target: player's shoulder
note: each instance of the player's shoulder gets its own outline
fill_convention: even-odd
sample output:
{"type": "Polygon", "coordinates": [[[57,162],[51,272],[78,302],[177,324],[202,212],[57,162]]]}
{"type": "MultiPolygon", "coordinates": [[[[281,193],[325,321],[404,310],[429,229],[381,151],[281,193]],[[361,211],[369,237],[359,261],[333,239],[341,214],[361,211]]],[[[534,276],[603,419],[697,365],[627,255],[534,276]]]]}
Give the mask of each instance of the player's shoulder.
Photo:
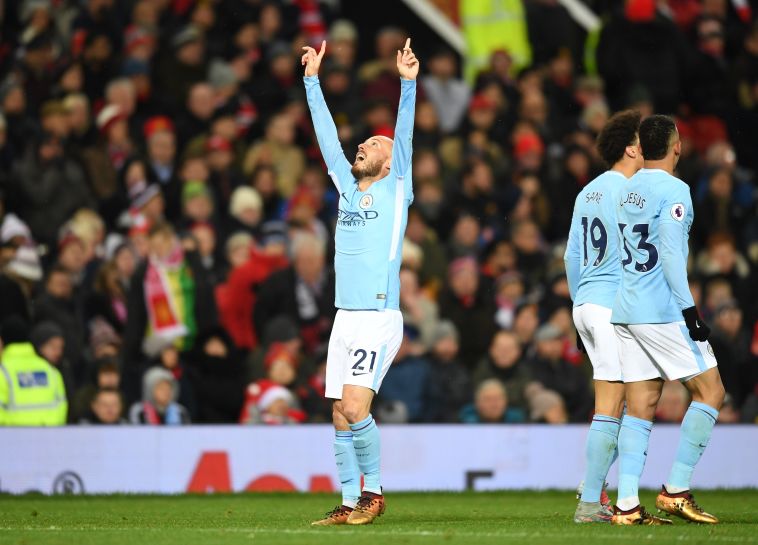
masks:
{"type": "Polygon", "coordinates": [[[678,195],[684,192],[689,193],[689,186],[682,180],[660,169],[646,169],[642,168],[630,178],[631,185],[646,187],[658,195],[664,198],[668,196],[678,195]]]}
{"type": "Polygon", "coordinates": [[[576,196],[575,205],[583,202],[595,201],[599,201],[598,196],[602,197],[607,193],[612,193],[616,191],[626,179],[622,174],[612,171],[606,171],[596,177],[582,188],[576,196]]]}

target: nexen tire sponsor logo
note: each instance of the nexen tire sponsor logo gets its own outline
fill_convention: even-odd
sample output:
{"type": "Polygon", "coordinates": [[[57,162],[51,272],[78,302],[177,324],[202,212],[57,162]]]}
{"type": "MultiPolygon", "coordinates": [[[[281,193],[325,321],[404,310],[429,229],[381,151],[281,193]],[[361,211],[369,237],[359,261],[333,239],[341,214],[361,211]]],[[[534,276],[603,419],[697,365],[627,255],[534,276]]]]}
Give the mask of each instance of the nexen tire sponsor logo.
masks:
{"type": "Polygon", "coordinates": [[[347,226],[365,226],[367,220],[372,220],[378,218],[378,212],[372,210],[360,211],[355,212],[338,209],[337,216],[337,221],[338,225],[347,226]]]}

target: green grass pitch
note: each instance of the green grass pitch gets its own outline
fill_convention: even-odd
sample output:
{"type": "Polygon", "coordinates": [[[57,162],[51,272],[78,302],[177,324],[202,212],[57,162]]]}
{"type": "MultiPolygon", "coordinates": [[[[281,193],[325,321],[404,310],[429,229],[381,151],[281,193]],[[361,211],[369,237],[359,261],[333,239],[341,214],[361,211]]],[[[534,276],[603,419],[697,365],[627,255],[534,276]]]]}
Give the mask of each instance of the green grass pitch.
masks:
{"type": "MultiPolygon", "coordinates": [[[[387,513],[372,526],[354,527],[310,528],[309,522],[338,502],[337,496],[324,494],[261,494],[165,496],[100,496],[84,497],[0,496],[0,542],[4,545],[134,545],[195,545],[271,544],[338,545],[351,543],[402,544],[557,544],[564,545],[598,543],[638,545],[644,543],[684,543],[688,544],[758,543],[758,490],[704,491],[696,495],[698,502],[707,510],[722,518],[719,526],[699,526],[676,519],[672,527],[611,527],[607,525],[575,525],[570,521],[576,502],[571,492],[401,493],[387,495],[387,513]]],[[[642,496],[643,503],[653,507],[655,493],[647,490],[642,496]]]]}

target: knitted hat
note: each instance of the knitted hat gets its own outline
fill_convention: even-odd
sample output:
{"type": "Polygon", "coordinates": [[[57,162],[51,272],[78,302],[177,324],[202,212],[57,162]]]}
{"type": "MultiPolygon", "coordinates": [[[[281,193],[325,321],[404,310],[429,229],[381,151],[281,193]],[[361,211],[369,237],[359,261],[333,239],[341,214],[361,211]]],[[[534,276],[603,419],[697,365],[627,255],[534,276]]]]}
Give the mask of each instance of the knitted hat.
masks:
{"type": "Polygon", "coordinates": [[[245,232],[237,232],[230,236],[227,240],[225,244],[226,253],[228,254],[236,250],[241,247],[248,248],[252,247],[255,241],[253,237],[249,234],[245,232]]]}
{"type": "Polygon", "coordinates": [[[184,204],[193,198],[201,196],[210,197],[210,192],[205,182],[194,180],[185,183],[182,189],[182,203],[184,204]]]}
{"type": "Polygon", "coordinates": [[[143,131],[146,139],[149,139],[158,132],[174,132],[175,130],[173,122],[166,116],[158,115],[160,116],[153,116],[146,121],[143,126],[143,131]]]}
{"type": "Polygon", "coordinates": [[[493,109],[497,106],[494,102],[485,95],[479,94],[474,96],[471,100],[469,104],[469,111],[482,110],[488,110],[493,109]]]}
{"type": "Polygon", "coordinates": [[[431,338],[432,344],[435,344],[441,340],[447,338],[452,338],[457,342],[459,339],[459,334],[454,322],[447,320],[442,320],[437,325],[431,338]]]}
{"type": "Polygon", "coordinates": [[[211,63],[208,72],[208,80],[213,88],[218,89],[230,86],[237,83],[237,77],[231,65],[219,59],[214,59],[211,63]]]}
{"type": "Polygon", "coordinates": [[[541,383],[536,382],[532,382],[525,388],[525,395],[528,399],[530,412],[530,417],[532,421],[537,421],[542,420],[550,409],[558,405],[564,405],[563,399],[558,393],[553,390],[546,389],[541,383]]]}
{"type": "Polygon", "coordinates": [[[144,207],[151,200],[161,194],[161,191],[159,186],[155,184],[149,184],[144,180],[135,184],[129,188],[130,207],[133,209],[138,210],[144,207]]]}
{"type": "Polygon", "coordinates": [[[544,151],[544,145],[540,137],[533,133],[524,133],[517,138],[514,147],[514,156],[519,159],[528,153],[533,152],[542,154],[544,151]]]}
{"type": "Polygon", "coordinates": [[[118,105],[113,104],[109,104],[102,109],[97,116],[96,121],[96,125],[99,131],[103,134],[107,133],[110,128],[116,123],[127,118],[127,116],[123,113],[118,105]]]}
{"type": "Polygon", "coordinates": [[[270,346],[264,357],[264,366],[268,369],[272,366],[275,361],[282,360],[291,365],[292,367],[297,368],[299,364],[297,355],[293,353],[287,345],[281,342],[273,342],[270,346]]]}
{"type": "Polygon", "coordinates": [[[214,135],[207,139],[205,145],[206,151],[210,152],[221,151],[231,151],[232,147],[231,143],[225,138],[219,135],[214,135]]]}
{"type": "Polygon", "coordinates": [[[186,26],[173,37],[172,41],[172,45],[176,50],[186,45],[202,40],[203,36],[201,31],[194,25],[191,24],[186,26]]]}
{"type": "Polygon", "coordinates": [[[4,216],[1,224],[0,225],[0,243],[5,244],[15,239],[23,239],[24,242],[30,242],[32,238],[31,232],[28,226],[13,213],[9,213],[4,216]]]}
{"type": "Polygon", "coordinates": [[[254,209],[260,211],[263,206],[263,202],[258,191],[250,187],[241,186],[234,190],[230,199],[229,214],[234,217],[238,217],[245,209],[254,209]]]}
{"type": "Polygon", "coordinates": [[[97,353],[99,349],[106,345],[112,345],[117,347],[121,345],[121,339],[111,324],[101,317],[97,317],[90,323],[90,333],[89,342],[93,353],[97,353]]]}
{"type": "Polygon", "coordinates": [[[538,329],[536,333],[534,338],[536,342],[552,340],[559,339],[562,335],[561,331],[555,326],[551,324],[545,324],[538,329]]]}
{"type": "Polygon", "coordinates": [[[64,337],[63,329],[56,323],[51,321],[42,321],[32,328],[30,335],[30,340],[34,347],[38,350],[51,339],[57,337],[64,337]]]}
{"type": "Polygon", "coordinates": [[[478,270],[478,266],[477,262],[475,258],[468,256],[460,257],[454,260],[449,264],[448,269],[449,276],[453,276],[465,270],[469,269],[478,270]]]}
{"type": "Polygon", "coordinates": [[[43,273],[38,253],[34,247],[28,246],[21,246],[16,252],[15,256],[6,266],[6,271],[10,272],[24,279],[37,282],[42,279],[43,273]]]}
{"type": "Polygon", "coordinates": [[[299,334],[298,328],[291,318],[281,315],[268,322],[263,331],[263,345],[270,345],[277,342],[283,342],[297,339],[299,334]]]}

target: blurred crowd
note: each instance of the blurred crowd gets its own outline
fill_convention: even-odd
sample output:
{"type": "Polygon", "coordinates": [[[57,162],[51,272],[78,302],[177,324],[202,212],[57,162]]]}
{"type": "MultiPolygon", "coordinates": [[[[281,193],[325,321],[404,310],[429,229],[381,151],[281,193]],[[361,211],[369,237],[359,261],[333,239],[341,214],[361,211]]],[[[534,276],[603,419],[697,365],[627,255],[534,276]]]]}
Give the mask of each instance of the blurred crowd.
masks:
{"type": "MultiPolygon", "coordinates": [[[[24,0],[3,3],[0,52],[0,317],[5,359],[13,344],[27,343],[62,376],[69,422],[94,424],[291,423],[331,421],[331,404],[323,398],[326,348],[334,315],[333,235],[337,196],[322,164],[305,100],[299,56],[302,46],[329,42],[320,81],[349,161],[358,143],[375,133],[392,136],[400,86],[394,60],[410,29],[398,25],[366,36],[359,21],[341,19],[339,3],[310,0],[24,0]],[[358,45],[373,40],[373,57],[361,58],[358,45]]],[[[490,64],[471,81],[463,80],[459,56],[439,43],[413,43],[422,65],[416,109],[413,164],[415,203],[410,208],[401,274],[405,337],[373,411],[382,422],[586,422],[594,409],[590,365],[577,349],[562,258],[576,193],[604,169],[593,143],[611,112],[624,108],[675,115],[684,147],[677,174],[690,186],[696,209],[691,241],[690,284],[696,302],[714,331],[711,340],[728,394],[721,421],[758,423],[758,221],[756,217],[758,150],[758,23],[749,3],[724,0],[589,2],[604,22],[601,31],[587,35],[556,1],[524,0],[533,64],[517,70],[507,50],[491,51],[490,64]]],[[[670,383],[658,410],[660,421],[680,421],[688,404],[686,390],[670,383]]]]}

